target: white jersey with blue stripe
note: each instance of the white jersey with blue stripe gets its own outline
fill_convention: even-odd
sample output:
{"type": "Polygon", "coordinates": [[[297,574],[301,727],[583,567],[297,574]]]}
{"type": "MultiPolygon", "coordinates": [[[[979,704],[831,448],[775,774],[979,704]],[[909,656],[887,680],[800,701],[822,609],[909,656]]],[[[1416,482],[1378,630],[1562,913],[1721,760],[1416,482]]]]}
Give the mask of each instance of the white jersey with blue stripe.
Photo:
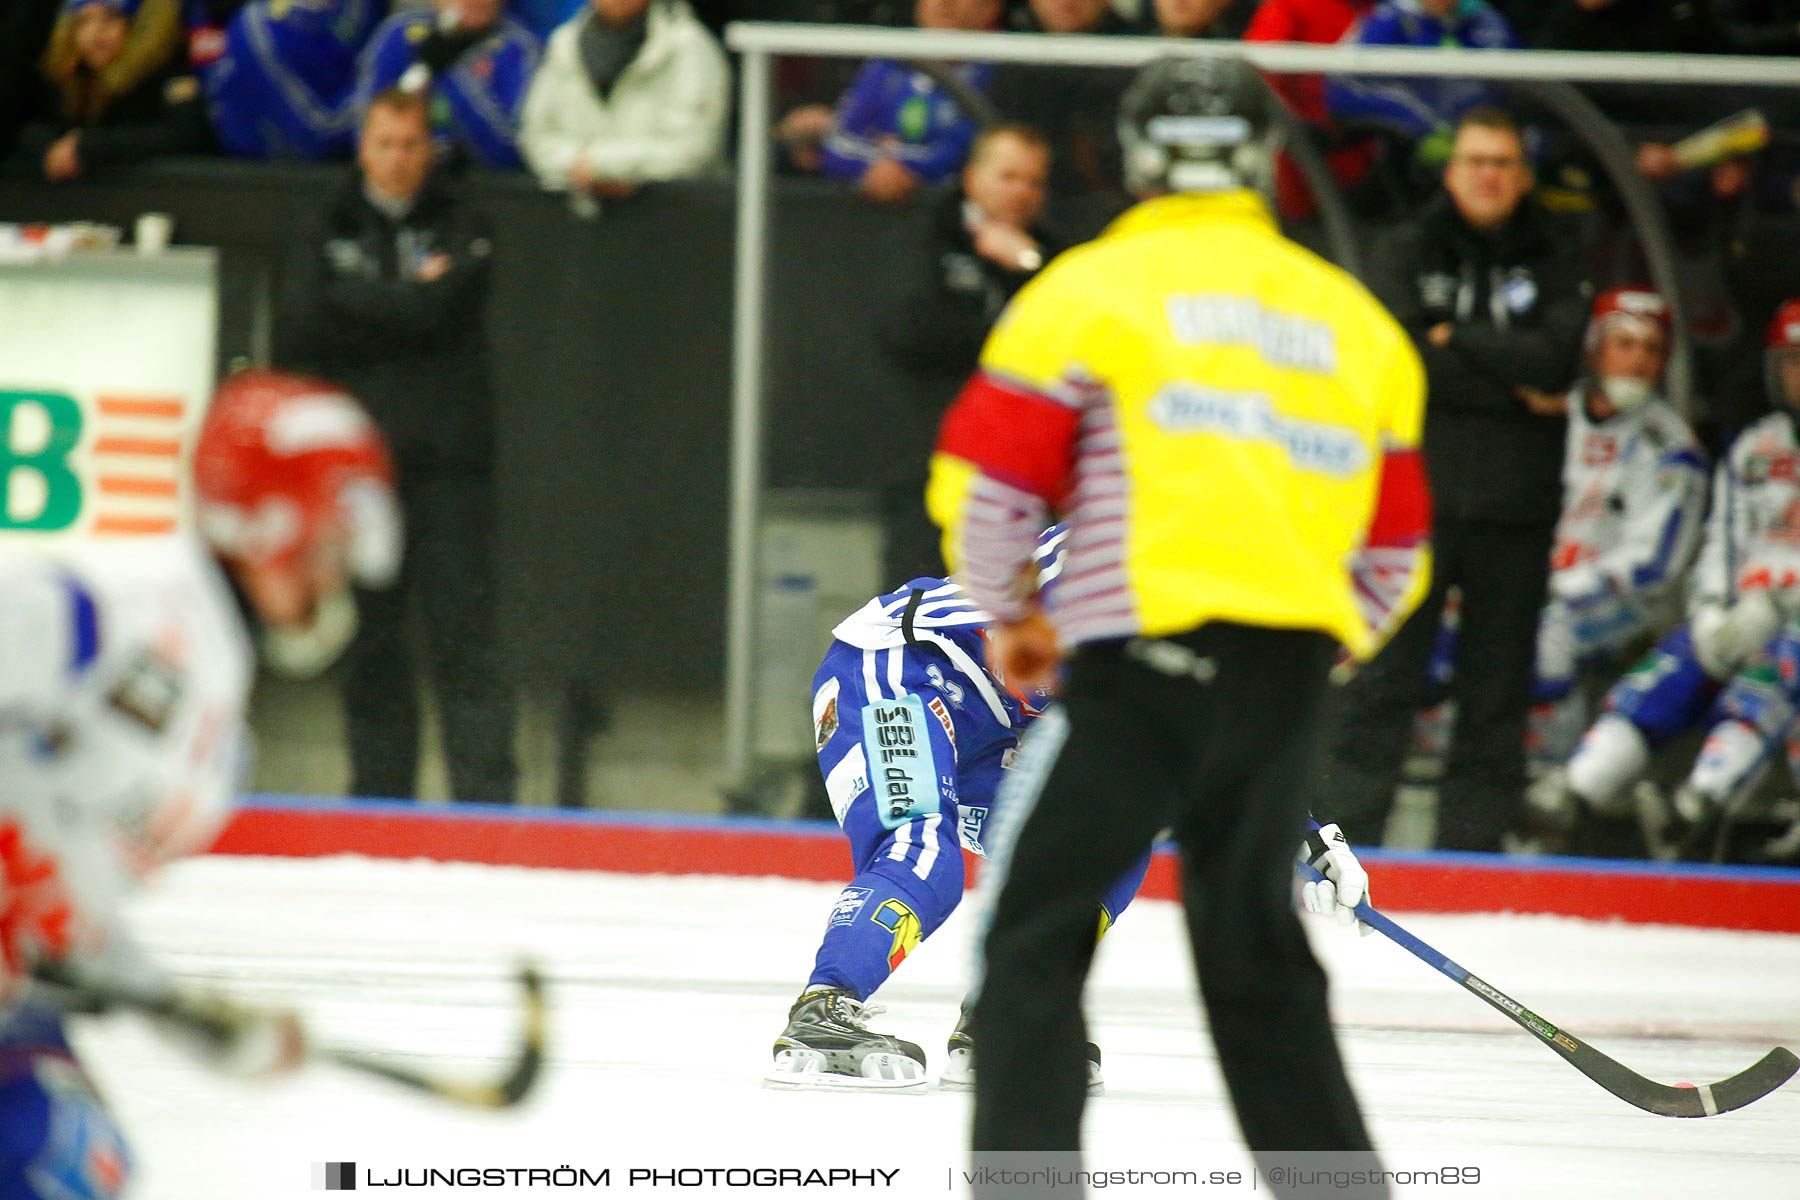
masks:
{"type": "Polygon", "coordinates": [[[1572,393],[1563,477],[1564,507],[1557,531],[1550,591],[1554,598],[1579,606],[1610,597],[1622,597],[1643,605],[1673,590],[1693,560],[1700,541],[1706,509],[1707,469],[1699,443],[1688,425],[1664,399],[1654,397],[1637,409],[1596,422],[1589,413],[1582,388],[1572,393]]]}
{"type": "MultiPolygon", "coordinates": [[[[0,546],[0,765],[0,869],[0,893],[39,912],[66,912],[66,919],[0,927],[8,955],[104,955],[113,962],[118,904],[143,874],[163,860],[205,849],[216,835],[240,786],[247,758],[245,711],[251,677],[252,652],[228,589],[205,549],[189,539],[171,537],[48,548],[0,546]]],[[[0,956],[0,1012],[17,984],[0,956]]]]}
{"type": "Polygon", "coordinates": [[[1763,417],[1738,434],[1715,473],[1713,498],[1701,551],[1694,571],[1693,604],[1731,604],[1747,592],[1766,590],[1777,596],[1800,594],[1800,418],[1785,408],[1763,417]]]}

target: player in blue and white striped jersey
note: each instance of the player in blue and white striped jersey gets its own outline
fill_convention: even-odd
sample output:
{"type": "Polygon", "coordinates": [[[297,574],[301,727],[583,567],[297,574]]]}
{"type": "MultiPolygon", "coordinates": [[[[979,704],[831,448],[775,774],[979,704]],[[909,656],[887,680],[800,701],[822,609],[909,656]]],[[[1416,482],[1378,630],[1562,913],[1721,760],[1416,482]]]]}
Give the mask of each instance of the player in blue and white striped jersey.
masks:
{"type": "MultiPolygon", "coordinates": [[[[982,832],[1022,732],[1051,697],[1014,694],[986,665],[985,630],[991,619],[949,580],[922,577],[865,605],[833,629],[834,640],[814,678],[813,718],[820,764],[834,813],[850,842],[856,874],[832,909],[811,977],[777,1043],[769,1083],[805,1087],[825,1086],[924,1090],[924,1055],[914,1044],[867,1031],[863,1020],[878,1009],[863,1004],[917,945],[939,928],[963,898],[963,847],[983,855],[982,832]]],[[[1135,895],[1148,866],[1148,852],[1105,895],[1095,926],[1101,935],[1135,895]]],[[[1040,588],[1048,594],[1060,569],[1064,532],[1057,526],[1041,537],[1036,557],[1040,588]]],[[[966,1082],[968,1058],[954,1039],[946,1084],[966,1082]]]]}
{"type": "MultiPolygon", "coordinates": [[[[834,640],[814,678],[813,718],[819,761],[834,813],[850,842],[856,874],[832,907],[811,976],[774,1047],[774,1063],[765,1078],[771,1085],[921,1091],[927,1087],[924,1053],[916,1044],[867,1030],[866,1019],[880,1009],[865,1003],[914,948],[940,927],[962,899],[965,875],[961,847],[986,857],[983,835],[1023,731],[1052,699],[1045,693],[1017,694],[986,665],[985,630],[992,619],[948,579],[921,578],[867,603],[833,629],[834,640]]],[[[1304,890],[1306,908],[1345,916],[1366,891],[1366,877],[1335,826],[1315,827],[1303,854],[1333,880],[1304,890]]],[[[1136,895],[1149,865],[1148,851],[1109,888],[1096,915],[1096,936],[1102,936],[1136,895]]],[[[1034,557],[1039,593],[1053,610],[1065,531],[1058,525],[1042,534],[1034,557]]],[[[939,1085],[954,1088],[972,1087],[973,1046],[959,1023],[939,1085]]],[[[1099,1051],[1089,1043],[1090,1089],[1100,1087],[1099,1051]]]]}

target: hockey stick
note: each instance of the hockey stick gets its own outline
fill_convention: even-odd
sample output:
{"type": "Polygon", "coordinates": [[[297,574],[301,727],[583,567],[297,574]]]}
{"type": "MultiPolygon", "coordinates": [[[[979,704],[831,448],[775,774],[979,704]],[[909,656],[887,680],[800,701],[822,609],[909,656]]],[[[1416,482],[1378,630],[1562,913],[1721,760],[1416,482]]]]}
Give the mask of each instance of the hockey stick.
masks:
{"type": "MultiPolygon", "coordinates": [[[[524,964],[517,976],[523,993],[523,1031],[520,1046],[504,1073],[487,1081],[449,1078],[394,1064],[373,1051],[302,1042],[301,1053],[305,1060],[328,1062],[452,1102],[479,1108],[504,1108],[517,1104],[532,1090],[543,1065],[547,1032],[546,1008],[541,977],[535,968],[524,964]]],[[[101,1013],[115,1008],[139,1012],[216,1046],[228,1044],[243,1032],[244,1017],[222,1009],[217,1003],[85,975],[63,963],[39,964],[33,975],[40,981],[64,993],[79,1011],[101,1013]]]]}
{"type": "MultiPolygon", "coordinates": [[[[1564,1030],[1558,1028],[1431,947],[1376,910],[1366,900],[1354,907],[1357,917],[1534,1035],[1588,1078],[1628,1104],[1657,1115],[1673,1117],[1707,1117],[1745,1107],[1780,1087],[1800,1069],[1800,1059],[1784,1047],[1777,1047],[1747,1069],[1715,1083],[1698,1086],[1666,1086],[1638,1074],[1564,1030]]],[[[1305,862],[1295,862],[1296,870],[1309,880],[1322,881],[1325,876],[1305,862]]]]}

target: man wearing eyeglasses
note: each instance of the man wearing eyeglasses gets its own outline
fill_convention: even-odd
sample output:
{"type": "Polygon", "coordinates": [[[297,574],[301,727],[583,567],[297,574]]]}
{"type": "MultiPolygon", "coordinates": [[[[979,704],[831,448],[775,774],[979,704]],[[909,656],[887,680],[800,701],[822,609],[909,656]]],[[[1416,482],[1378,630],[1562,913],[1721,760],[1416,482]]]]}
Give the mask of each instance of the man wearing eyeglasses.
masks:
{"type": "Polygon", "coordinates": [[[1566,425],[1563,395],[1575,374],[1590,290],[1576,254],[1529,195],[1534,183],[1520,130],[1508,113],[1484,107],[1468,113],[1458,124],[1441,196],[1372,257],[1371,289],[1410,333],[1427,367],[1425,459],[1436,510],[1434,579],[1428,597],[1386,648],[1345,688],[1322,803],[1351,838],[1379,843],[1408,746],[1412,715],[1424,699],[1428,664],[1448,589],[1461,591],[1460,629],[1452,693],[1458,716],[1439,794],[1437,844],[1450,849],[1496,850],[1524,786],[1524,743],[1537,621],[1546,593],[1550,548],[1561,505],[1561,468],[1566,425]]]}

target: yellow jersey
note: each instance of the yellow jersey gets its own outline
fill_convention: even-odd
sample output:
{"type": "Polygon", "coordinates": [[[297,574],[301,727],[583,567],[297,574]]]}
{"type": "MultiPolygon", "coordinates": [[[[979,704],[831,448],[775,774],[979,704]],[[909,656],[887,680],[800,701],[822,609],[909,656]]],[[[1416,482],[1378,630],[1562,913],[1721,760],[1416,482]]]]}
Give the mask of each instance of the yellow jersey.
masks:
{"type": "Polygon", "coordinates": [[[1260,196],[1241,192],[1171,195],[1139,203],[1093,241],[1064,253],[1017,294],[985,344],[977,374],[947,414],[932,465],[927,508],[945,531],[945,557],[975,600],[1000,620],[1018,619],[1034,602],[1028,569],[1034,538],[1054,513],[1070,522],[1067,551],[1051,610],[1065,645],[1110,638],[1174,634],[1214,621],[1327,632],[1365,658],[1418,602],[1426,586],[1429,503],[1418,453],[1424,402],[1423,368],[1406,333],[1354,278],[1281,235],[1260,196]]]}

